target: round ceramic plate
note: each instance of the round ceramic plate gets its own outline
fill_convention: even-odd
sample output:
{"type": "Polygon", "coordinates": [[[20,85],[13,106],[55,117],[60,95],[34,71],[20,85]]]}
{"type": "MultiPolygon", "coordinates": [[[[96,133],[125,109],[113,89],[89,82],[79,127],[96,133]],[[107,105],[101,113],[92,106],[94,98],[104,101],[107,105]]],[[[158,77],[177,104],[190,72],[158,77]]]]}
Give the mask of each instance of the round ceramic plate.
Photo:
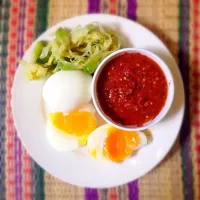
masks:
{"type": "MultiPolygon", "coordinates": [[[[98,162],[92,157],[87,154],[85,149],[83,148],[73,152],[59,152],[51,147],[46,137],[46,120],[42,111],[42,101],[41,92],[44,81],[26,81],[23,67],[19,66],[15,76],[12,94],[12,108],[15,124],[18,134],[26,149],[35,161],[49,173],[67,182],[75,185],[94,188],[95,187],[101,188],[110,187],[126,183],[141,177],[155,167],[165,156],[169,151],[176,139],[181,126],[184,112],[184,94],[181,76],[175,61],[167,48],[155,35],[145,28],[137,23],[121,17],[102,14],[94,14],[80,16],[65,20],[49,29],[36,40],[50,40],[53,32],[60,27],[66,27],[70,29],[80,24],[85,25],[92,22],[99,22],[109,26],[118,32],[122,39],[122,48],[127,47],[143,48],[151,51],[161,57],[166,63],[170,69],[173,75],[175,84],[175,97],[171,109],[162,121],[151,129],[153,141],[149,144],[141,149],[133,156],[121,163],[103,162],[98,162]]],[[[29,60],[35,42],[24,55],[24,60],[29,60]]]]}

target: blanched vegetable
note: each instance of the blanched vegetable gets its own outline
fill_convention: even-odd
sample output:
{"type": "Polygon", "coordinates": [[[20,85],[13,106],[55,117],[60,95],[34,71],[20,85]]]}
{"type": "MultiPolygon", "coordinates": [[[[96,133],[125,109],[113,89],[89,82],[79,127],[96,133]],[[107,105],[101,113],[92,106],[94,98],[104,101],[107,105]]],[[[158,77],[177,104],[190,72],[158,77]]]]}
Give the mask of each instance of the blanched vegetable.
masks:
{"type": "Polygon", "coordinates": [[[34,80],[42,78],[44,78],[47,74],[48,69],[41,66],[42,65],[36,64],[29,64],[29,66],[27,67],[29,67],[27,72],[26,73],[26,78],[30,80],[34,80]]]}
{"type": "Polygon", "coordinates": [[[34,48],[32,58],[32,62],[36,62],[42,52],[42,51],[46,44],[44,41],[41,41],[37,43],[36,44],[34,48]]]}
{"type": "Polygon", "coordinates": [[[97,67],[101,60],[111,53],[116,50],[120,48],[120,42],[118,37],[116,33],[112,30],[107,28],[103,28],[100,24],[96,23],[92,23],[87,25],[83,27],[79,25],[70,31],[64,28],[59,28],[55,33],[55,38],[51,41],[47,42],[41,41],[36,44],[33,52],[33,56],[32,63],[24,65],[27,69],[28,78],[32,80],[45,77],[60,70],[76,70],[78,69],[83,70],[87,73],[90,74],[94,73],[97,67]],[[37,73],[33,69],[33,64],[36,68],[37,65],[37,73]],[[41,68],[45,68],[42,72],[41,68]]]}

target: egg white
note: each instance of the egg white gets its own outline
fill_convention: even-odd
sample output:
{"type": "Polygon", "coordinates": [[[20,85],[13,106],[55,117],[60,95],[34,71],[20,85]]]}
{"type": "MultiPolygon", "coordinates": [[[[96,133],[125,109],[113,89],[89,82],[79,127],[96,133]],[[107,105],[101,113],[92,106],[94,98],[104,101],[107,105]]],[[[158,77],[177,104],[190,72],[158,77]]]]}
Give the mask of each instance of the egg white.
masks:
{"type": "Polygon", "coordinates": [[[141,148],[147,144],[148,142],[147,137],[143,132],[139,131],[137,131],[137,133],[139,137],[140,143],[134,150],[137,150],[141,148]]]}
{"type": "MultiPolygon", "coordinates": [[[[104,142],[107,136],[109,128],[113,127],[112,126],[108,124],[106,124],[101,126],[96,129],[89,135],[87,144],[88,152],[99,161],[102,160],[106,159],[103,153],[104,142]]],[[[140,139],[140,144],[133,150],[136,150],[142,147],[147,144],[147,139],[146,135],[142,132],[137,131],[138,135],[140,139]]]]}
{"type": "Polygon", "coordinates": [[[98,160],[102,160],[104,159],[103,150],[104,143],[105,139],[107,136],[108,129],[111,127],[109,124],[104,124],[106,125],[101,126],[96,129],[89,135],[87,144],[88,152],[94,157],[98,160]]]}
{"type": "Polygon", "coordinates": [[[46,134],[48,140],[51,146],[58,151],[71,151],[76,150],[79,146],[79,142],[78,138],[69,134],[63,132],[57,129],[52,123],[48,121],[47,123],[47,127],[46,134]]]}
{"type": "Polygon", "coordinates": [[[75,70],[73,71],[60,71],[54,74],[48,78],[43,87],[42,95],[44,100],[51,112],[70,112],[88,103],[91,99],[91,91],[92,77],[83,72],[79,70],[75,70]]]}

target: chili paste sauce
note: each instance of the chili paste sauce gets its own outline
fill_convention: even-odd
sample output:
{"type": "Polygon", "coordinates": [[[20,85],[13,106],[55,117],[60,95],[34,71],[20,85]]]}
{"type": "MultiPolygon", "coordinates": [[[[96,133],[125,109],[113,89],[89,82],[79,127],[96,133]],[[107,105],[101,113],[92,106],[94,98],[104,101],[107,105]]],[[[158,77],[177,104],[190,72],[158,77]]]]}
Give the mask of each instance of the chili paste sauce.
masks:
{"type": "Polygon", "coordinates": [[[168,88],[167,83],[165,76],[163,72],[157,63],[148,57],[142,54],[138,53],[124,53],[111,60],[103,69],[98,79],[97,84],[97,94],[100,105],[105,114],[111,118],[115,122],[122,125],[131,126],[141,126],[145,123],[155,118],[159,113],[162,109],[166,101],[168,88]]]}

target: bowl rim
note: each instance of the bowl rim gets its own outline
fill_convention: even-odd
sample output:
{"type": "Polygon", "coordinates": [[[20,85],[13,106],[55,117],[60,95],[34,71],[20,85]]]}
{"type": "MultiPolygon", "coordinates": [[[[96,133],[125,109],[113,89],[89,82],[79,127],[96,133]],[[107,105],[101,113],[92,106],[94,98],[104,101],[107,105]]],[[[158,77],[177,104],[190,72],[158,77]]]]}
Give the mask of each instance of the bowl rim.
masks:
{"type": "Polygon", "coordinates": [[[174,81],[173,76],[168,66],[167,65],[160,57],[148,50],[140,48],[123,48],[118,50],[117,50],[109,55],[101,61],[101,62],[98,66],[94,74],[92,82],[92,98],[95,108],[100,116],[109,124],[110,124],[119,129],[127,131],[138,131],[147,129],[155,125],[161,121],[166,115],[171,107],[174,97],[174,81]],[[100,105],[98,99],[96,90],[96,86],[98,81],[99,76],[101,72],[108,62],[115,58],[121,54],[126,53],[140,53],[148,57],[158,64],[159,68],[160,67],[164,74],[166,78],[168,86],[168,89],[166,101],[163,107],[156,117],[152,120],[146,123],[141,126],[124,126],[113,121],[109,116],[105,114],[100,105]]]}

